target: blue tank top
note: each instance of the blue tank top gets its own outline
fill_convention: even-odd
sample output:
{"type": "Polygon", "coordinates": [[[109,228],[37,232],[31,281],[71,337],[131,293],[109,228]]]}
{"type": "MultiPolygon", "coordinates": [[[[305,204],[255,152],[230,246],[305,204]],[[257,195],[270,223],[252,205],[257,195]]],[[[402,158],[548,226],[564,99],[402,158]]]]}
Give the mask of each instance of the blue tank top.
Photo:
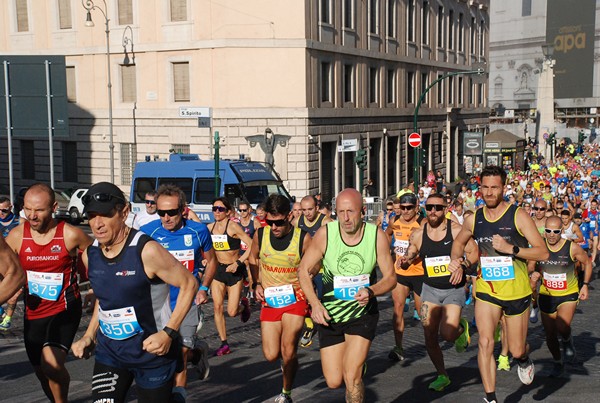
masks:
{"type": "Polygon", "coordinates": [[[104,256],[97,240],[87,248],[90,283],[99,302],[100,307],[104,312],[121,309],[134,310],[141,332],[123,340],[115,340],[104,335],[102,325],[97,333],[96,360],[106,365],[117,367],[154,368],[170,363],[177,358],[177,343],[172,343],[170,351],[165,356],[158,356],[144,351],[142,347],[143,341],[148,337],[164,327],[160,315],[163,307],[167,301],[169,289],[166,284],[159,279],[151,280],[146,275],[141,257],[141,253],[145,245],[151,238],[136,230],[132,229],[122,250],[117,257],[110,259],[104,256]]]}

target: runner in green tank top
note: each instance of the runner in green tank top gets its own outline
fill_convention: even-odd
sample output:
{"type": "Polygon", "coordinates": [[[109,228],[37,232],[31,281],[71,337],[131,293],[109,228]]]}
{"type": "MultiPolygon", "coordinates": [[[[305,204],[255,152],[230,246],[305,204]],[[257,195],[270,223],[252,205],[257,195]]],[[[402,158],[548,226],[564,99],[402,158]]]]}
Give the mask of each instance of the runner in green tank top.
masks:
{"type": "Polygon", "coordinates": [[[344,189],[336,199],[336,209],[339,221],[328,225],[318,230],[300,264],[298,274],[301,286],[312,308],[312,320],[319,325],[320,351],[323,371],[327,384],[331,388],[339,388],[344,381],[346,388],[346,401],[359,402],[364,401],[363,368],[370,346],[375,334],[378,317],[376,297],[392,290],[396,283],[393,266],[389,250],[389,244],[385,234],[373,225],[364,223],[361,214],[363,207],[361,194],[356,189],[344,189]],[[324,258],[324,292],[323,301],[319,300],[313,288],[311,279],[317,272],[319,262],[324,258]],[[382,279],[375,284],[375,264],[380,267],[382,279]]]}

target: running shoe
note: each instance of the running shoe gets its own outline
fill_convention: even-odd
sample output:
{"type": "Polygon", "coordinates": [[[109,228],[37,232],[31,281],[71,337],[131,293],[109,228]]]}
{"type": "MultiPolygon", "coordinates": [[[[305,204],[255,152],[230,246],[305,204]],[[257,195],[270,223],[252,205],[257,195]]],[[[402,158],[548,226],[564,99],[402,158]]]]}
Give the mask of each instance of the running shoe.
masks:
{"type": "Polygon", "coordinates": [[[195,365],[200,376],[200,380],[205,380],[209,376],[210,370],[210,366],[208,361],[208,357],[209,349],[208,344],[204,341],[198,339],[194,345],[194,358],[191,362],[195,365]]]}
{"type": "Polygon", "coordinates": [[[415,309],[413,313],[413,319],[419,321],[420,321],[420,317],[416,309],[415,309]]]}
{"type": "Polygon", "coordinates": [[[248,299],[246,298],[241,298],[241,303],[244,308],[241,314],[241,322],[246,323],[249,319],[251,315],[250,305],[248,299]]]}
{"type": "Polygon", "coordinates": [[[221,356],[226,355],[231,353],[231,351],[228,344],[225,344],[220,347],[220,348],[216,350],[214,355],[217,356],[221,356]]]}
{"type": "Polygon", "coordinates": [[[405,313],[409,311],[409,306],[411,299],[410,301],[410,297],[407,297],[405,301],[405,304],[403,309],[405,313]]]}
{"type": "Polygon", "coordinates": [[[459,337],[455,341],[455,348],[458,353],[462,353],[466,350],[470,343],[469,324],[465,318],[460,318],[460,324],[463,328],[463,331],[459,337]]]}
{"type": "Polygon", "coordinates": [[[283,393],[280,394],[280,395],[275,398],[274,403],[292,403],[293,401],[290,395],[283,393]]]}
{"type": "Polygon", "coordinates": [[[501,341],[501,337],[502,327],[500,323],[498,323],[495,330],[494,335],[494,339],[495,343],[497,343],[501,341]]]}
{"type": "Polygon", "coordinates": [[[538,318],[539,308],[533,306],[530,312],[530,316],[529,319],[530,323],[536,323],[538,322],[538,318]]]}
{"type": "Polygon", "coordinates": [[[204,318],[205,316],[203,311],[201,307],[199,305],[197,308],[198,320],[198,324],[196,330],[196,336],[199,336],[199,334],[203,326],[204,318]]]}
{"type": "Polygon", "coordinates": [[[300,346],[305,348],[310,346],[312,344],[312,340],[314,335],[315,329],[314,327],[306,327],[306,328],[300,340],[300,346]]]}
{"type": "Polygon", "coordinates": [[[11,320],[6,320],[6,317],[0,324],[0,331],[6,331],[10,329],[11,327],[11,320]]]}
{"type": "Polygon", "coordinates": [[[549,375],[549,377],[553,378],[557,378],[562,376],[564,372],[564,365],[561,361],[557,362],[555,361],[553,365],[553,367],[549,375]]]}
{"type": "Polygon", "coordinates": [[[498,364],[497,366],[497,370],[502,371],[510,371],[510,366],[509,357],[500,354],[497,360],[498,364]]]}
{"type": "Polygon", "coordinates": [[[518,375],[520,380],[523,384],[528,385],[532,383],[534,378],[535,373],[535,369],[534,364],[530,358],[529,358],[525,366],[521,366],[521,364],[518,364],[518,375]]]}
{"type": "Polygon", "coordinates": [[[186,402],[187,394],[186,390],[182,387],[174,387],[171,396],[171,400],[169,400],[173,403],[184,403],[186,402]]]}
{"type": "Polygon", "coordinates": [[[484,398],[484,403],[497,403],[496,400],[487,400],[487,398],[484,398]]]}
{"type": "Polygon", "coordinates": [[[567,362],[573,363],[576,359],[576,353],[572,337],[567,341],[562,340],[563,358],[564,359],[566,363],[567,362]]]}
{"type": "Polygon", "coordinates": [[[394,346],[394,347],[390,352],[388,355],[388,358],[393,361],[400,362],[398,361],[402,361],[405,359],[403,349],[402,347],[394,346]]]}
{"type": "Polygon", "coordinates": [[[450,385],[451,383],[450,379],[445,375],[438,375],[438,376],[433,382],[429,384],[428,388],[435,391],[439,392],[443,391],[446,387],[450,385]]]}

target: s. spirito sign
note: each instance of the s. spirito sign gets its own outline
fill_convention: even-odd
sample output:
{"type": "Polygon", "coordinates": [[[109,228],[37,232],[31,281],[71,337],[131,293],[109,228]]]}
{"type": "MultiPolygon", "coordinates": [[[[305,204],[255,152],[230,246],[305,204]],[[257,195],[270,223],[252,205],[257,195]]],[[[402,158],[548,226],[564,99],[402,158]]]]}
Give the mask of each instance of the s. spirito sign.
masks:
{"type": "Polygon", "coordinates": [[[207,117],[211,117],[211,108],[207,107],[179,107],[179,117],[184,118],[194,118],[207,117]]]}

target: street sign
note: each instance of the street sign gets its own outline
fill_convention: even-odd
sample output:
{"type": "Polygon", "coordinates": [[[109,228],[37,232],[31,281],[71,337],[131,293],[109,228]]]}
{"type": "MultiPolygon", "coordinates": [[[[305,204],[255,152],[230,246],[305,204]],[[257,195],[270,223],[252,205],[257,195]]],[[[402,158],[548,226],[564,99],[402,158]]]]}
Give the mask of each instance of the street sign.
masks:
{"type": "Polygon", "coordinates": [[[207,117],[211,117],[211,111],[209,107],[179,107],[179,117],[184,118],[192,118],[207,117]]]}
{"type": "Polygon", "coordinates": [[[353,152],[358,150],[358,139],[345,139],[340,142],[342,143],[338,145],[338,152],[353,152]]]}
{"type": "Polygon", "coordinates": [[[210,128],[211,126],[211,117],[198,117],[198,127],[201,128],[210,128]]]}
{"type": "Polygon", "coordinates": [[[549,137],[549,133],[548,132],[544,132],[543,135],[543,137],[546,141],[549,137]]]}
{"type": "Polygon", "coordinates": [[[414,148],[419,147],[421,144],[421,136],[420,134],[415,132],[416,133],[411,133],[408,138],[408,144],[414,148]]]}

